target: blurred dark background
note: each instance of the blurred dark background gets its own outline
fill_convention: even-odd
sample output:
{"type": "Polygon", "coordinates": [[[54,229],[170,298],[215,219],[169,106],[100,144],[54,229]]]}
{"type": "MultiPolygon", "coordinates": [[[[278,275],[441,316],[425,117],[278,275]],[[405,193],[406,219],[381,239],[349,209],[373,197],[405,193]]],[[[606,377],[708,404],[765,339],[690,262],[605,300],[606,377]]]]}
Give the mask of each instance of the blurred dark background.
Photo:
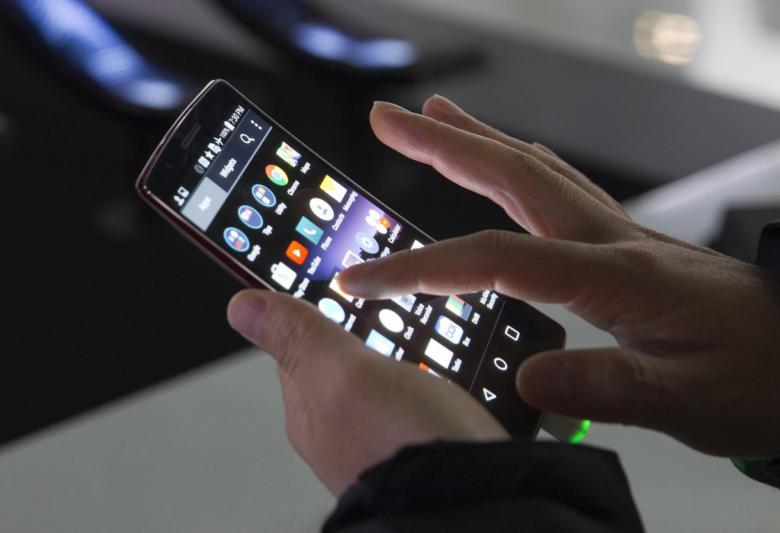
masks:
{"type": "MultiPolygon", "coordinates": [[[[374,99],[390,100],[415,109],[433,92],[453,98],[467,110],[511,134],[550,146],[622,201],[780,137],[780,113],[773,106],[700,87],[679,76],[638,69],[519,35],[490,31],[461,20],[445,20],[392,1],[334,1],[300,5],[306,18],[338,13],[324,22],[370,29],[371,34],[401,36],[418,48],[420,61],[403,69],[368,70],[311,56],[285,42],[285,17],[277,28],[255,27],[238,2],[212,6],[205,17],[220,12],[220,20],[243,20],[228,29],[236,32],[236,47],[219,46],[139,17],[121,16],[123,11],[149,9],[143,1],[112,10],[106,0],[94,4],[132,48],[178,85],[185,96],[212,78],[225,78],[324,157],[437,239],[491,227],[511,227],[506,217],[486,201],[456,188],[430,170],[391,153],[372,137],[366,117],[374,99]]],[[[5,74],[0,89],[0,164],[4,186],[3,348],[0,367],[0,444],[232,353],[244,344],[225,324],[225,303],[240,286],[138,200],[132,186],[145,161],[177,114],[175,109],[145,109],[113,97],[40,38],[10,2],[0,9],[0,60],[5,74]]]]}

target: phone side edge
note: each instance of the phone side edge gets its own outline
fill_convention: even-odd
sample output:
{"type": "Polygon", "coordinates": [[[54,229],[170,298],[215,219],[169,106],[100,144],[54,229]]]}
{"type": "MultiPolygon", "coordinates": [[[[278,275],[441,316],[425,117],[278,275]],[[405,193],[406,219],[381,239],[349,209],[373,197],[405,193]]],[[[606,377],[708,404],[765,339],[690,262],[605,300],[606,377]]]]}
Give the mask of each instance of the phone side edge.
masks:
{"type": "Polygon", "coordinates": [[[180,114],[163,137],[146,163],[135,183],[136,193],[156,212],[173,225],[175,229],[241,283],[248,287],[276,290],[257,276],[252,274],[238,265],[218,246],[195,229],[166,203],[152,192],[147,183],[152,172],[176,132],[187,119],[192,112],[213,89],[220,85],[225,85],[238,92],[230,83],[221,79],[214,79],[207,84],[180,114]]]}
{"type": "Polygon", "coordinates": [[[168,129],[145,164],[139,176],[136,180],[135,185],[136,190],[143,198],[146,184],[152,170],[155,166],[164,150],[166,149],[175,133],[179,128],[183,122],[185,122],[194,109],[198,106],[206,95],[216,86],[223,83],[229,85],[226,81],[219,79],[214,79],[207,83],[196,96],[184,109],[173,123],[168,129]]]}

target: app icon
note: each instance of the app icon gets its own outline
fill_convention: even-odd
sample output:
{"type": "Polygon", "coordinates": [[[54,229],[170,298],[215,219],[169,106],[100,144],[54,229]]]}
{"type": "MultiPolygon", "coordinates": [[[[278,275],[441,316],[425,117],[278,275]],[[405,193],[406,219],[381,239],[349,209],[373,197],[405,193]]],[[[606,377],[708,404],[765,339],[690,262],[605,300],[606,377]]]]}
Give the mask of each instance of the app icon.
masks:
{"type": "Polygon", "coordinates": [[[279,186],[285,186],[289,183],[289,179],[286,173],[282,168],[275,165],[268,165],[265,170],[268,178],[275,184],[279,186]]]}
{"type": "Polygon", "coordinates": [[[334,300],[330,298],[324,298],[319,301],[318,306],[319,310],[329,319],[338,324],[342,323],[346,319],[346,314],[343,308],[334,300]]]}
{"type": "Polygon", "coordinates": [[[356,241],[362,250],[370,254],[376,254],[379,250],[379,245],[377,241],[370,235],[366,233],[362,232],[358,232],[355,236],[356,241]]]}
{"type": "Polygon", "coordinates": [[[403,331],[404,327],[404,322],[398,313],[389,309],[383,309],[378,314],[380,322],[388,331],[395,333],[399,333],[403,331]]]}
{"type": "Polygon", "coordinates": [[[257,245],[254,245],[252,249],[252,250],[247,257],[248,262],[255,262],[256,259],[260,256],[261,252],[261,247],[257,245]]]}
{"type": "Polygon", "coordinates": [[[283,142],[275,154],[292,167],[297,167],[299,163],[301,158],[301,154],[288,145],[287,143],[283,142]]]}
{"type": "Polygon", "coordinates": [[[435,340],[434,339],[430,339],[424,353],[426,357],[427,357],[442,367],[448,369],[454,356],[453,352],[435,340]]]}
{"type": "Polygon", "coordinates": [[[252,193],[254,197],[262,206],[270,208],[276,206],[277,200],[273,192],[267,187],[263,185],[254,185],[252,189],[252,193]]]}
{"type": "Polygon", "coordinates": [[[387,357],[390,357],[395,347],[394,343],[383,335],[375,330],[372,329],[365,343],[368,347],[387,357]]]}
{"type": "Polygon", "coordinates": [[[354,299],[354,297],[343,291],[337,279],[337,276],[334,276],[334,278],[329,285],[329,288],[338,294],[347,301],[351,303],[354,299]]]}
{"type": "Polygon", "coordinates": [[[437,320],[435,326],[435,331],[455,345],[459,344],[463,335],[463,329],[458,325],[447,317],[440,315],[437,320]]]}
{"type": "Polygon", "coordinates": [[[246,252],[249,248],[249,240],[245,233],[237,228],[229,227],[224,230],[223,235],[225,240],[229,247],[238,252],[246,252]]]}
{"type": "Polygon", "coordinates": [[[351,250],[347,250],[344,258],[341,264],[343,267],[348,268],[356,264],[363,263],[363,259],[357,254],[351,250]]]}
{"type": "Polygon", "coordinates": [[[256,230],[261,228],[263,224],[263,219],[259,212],[254,208],[247,205],[243,205],[238,210],[238,216],[243,223],[250,228],[256,230]]]}
{"type": "Polygon", "coordinates": [[[321,184],[320,189],[333,198],[336,202],[340,203],[344,198],[348,190],[328,175],[326,175],[321,184]]]}
{"type": "Polygon", "coordinates": [[[328,221],[333,220],[334,216],[335,216],[334,211],[330,205],[325,201],[319,198],[313,198],[309,203],[311,209],[315,216],[324,221],[328,221]]]}
{"type": "Polygon", "coordinates": [[[302,216],[295,230],[315,245],[319,243],[324,233],[319,227],[306,217],[302,216]]]}
{"type": "Polygon", "coordinates": [[[288,247],[286,251],[286,256],[294,263],[298,265],[302,265],[305,261],[309,253],[307,248],[298,242],[293,240],[288,247]]]}
{"type": "Polygon", "coordinates": [[[273,280],[286,290],[289,290],[292,286],[297,276],[293,270],[283,263],[281,262],[271,266],[272,278],[273,280]]]}
{"type": "Polygon", "coordinates": [[[370,209],[368,214],[365,218],[365,222],[370,226],[375,229],[377,233],[384,235],[388,233],[388,231],[392,224],[389,219],[379,212],[373,209],[370,209]]]}
{"type": "Polygon", "coordinates": [[[420,362],[418,366],[419,369],[423,371],[436,377],[441,378],[441,375],[433,370],[427,365],[424,363],[420,362]]]}
{"type": "Polygon", "coordinates": [[[408,312],[411,312],[416,301],[416,297],[413,295],[405,295],[397,297],[391,299],[392,301],[408,312]]]}
{"type": "Polygon", "coordinates": [[[453,295],[449,297],[445,307],[451,312],[455,315],[464,320],[468,320],[468,319],[471,314],[473,307],[457,296],[453,295]]]}

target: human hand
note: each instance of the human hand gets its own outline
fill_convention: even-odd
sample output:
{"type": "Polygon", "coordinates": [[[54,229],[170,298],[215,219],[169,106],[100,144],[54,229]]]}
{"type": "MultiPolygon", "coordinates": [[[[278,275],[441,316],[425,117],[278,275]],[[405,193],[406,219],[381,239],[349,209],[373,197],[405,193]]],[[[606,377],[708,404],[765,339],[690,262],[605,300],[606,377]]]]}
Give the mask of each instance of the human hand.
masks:
{"type": "Polygon", "coordinates": [[[509,435],[490,414],[461,388],[423,373],[413,366],[378,356],[358,339],[324,317],[313,305],[286,295],[259,290],[246,290],[235,296],[228,306],[228,319],[231,325],[246,338],[272,355],[276,361],[284,401],[287,432],[291,443],[331,492],[338,496],[367,468],[388,458],[404,446],[438,439],[463,441],[507,439],[509,435]]]}
{"type": "Polygon", "coordinates": [[[538,302],[560,303],[596,326],[614,334],[621,348],[557,351],[538,354],[528,359],[517,372],[517,388],[525,401],[536,408],[578,418],[638,425],[662,431],[697,449],[710,454],[746,457],[780,456],[780,306],[776,282],[762,269],[652,231],[633,222],[610,196],[546,148],[521,142],[482,124],[445,99],[436,96],[425,103],[422,116],[384,102],[376,104],[370,118],[378,139],[411,159],[431,165],[451,181],[493,200],[532,235],[491,230],[410,250],[349,268],[340,275],[341,285],[352,294],[367,298],[383,298],[418,292],[441,295],[492,289],[508,296],[538,302]]]}

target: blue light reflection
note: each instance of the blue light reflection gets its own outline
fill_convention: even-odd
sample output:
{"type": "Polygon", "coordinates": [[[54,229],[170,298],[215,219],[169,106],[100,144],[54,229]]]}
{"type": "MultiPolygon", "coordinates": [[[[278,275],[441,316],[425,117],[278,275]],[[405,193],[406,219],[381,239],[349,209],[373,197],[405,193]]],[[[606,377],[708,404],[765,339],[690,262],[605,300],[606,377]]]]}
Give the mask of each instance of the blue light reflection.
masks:
{"type": "Polygon", "coordinates": [[[299,23],[292,28],[293,42],[301,49],[309,54],[326,60],[342,62],[358,68],[373,69],[381,69],[402,68],[410,66],[414,63],[417,57],[416,47],[408,41],[393,39],[381,39],[359,40],[355,39],[333,27],[316,23],[299,23]]]}
{"type": "Polygon", "coordinates": [[[156,110],[170,110],[181,106],[189,95],[180,82],[149,62],[88,6],[80,0],[5,0],[10,2],[11,9],[15,9],[48,47],[52,48],[73,68],[85,74],[111,95],[135,106],[156,110]]]}

